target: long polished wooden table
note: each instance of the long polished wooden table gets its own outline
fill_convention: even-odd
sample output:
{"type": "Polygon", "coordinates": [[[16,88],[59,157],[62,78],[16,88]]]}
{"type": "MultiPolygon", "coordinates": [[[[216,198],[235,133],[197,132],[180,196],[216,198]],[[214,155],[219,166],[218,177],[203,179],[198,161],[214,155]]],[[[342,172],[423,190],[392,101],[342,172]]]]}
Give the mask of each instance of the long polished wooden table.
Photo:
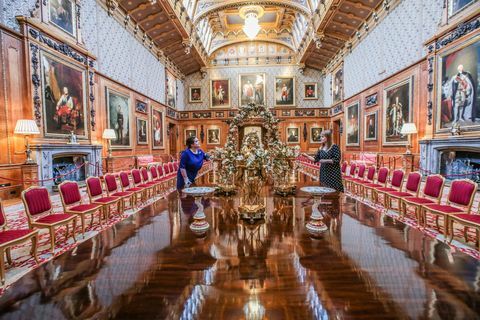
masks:
{"type": "MultiPolygon", "coordinates": [[[[478,319],[480,310],[480,262],[471,257],[451,250],[449,246],[374,210],[345,195],[327,197],[321,207],[328,230],[322,234],[310,234],[305,227],[310,215],[313,201],[299,190],[296,196],[275,196],[269,187],[264,187],[262,198],[266,207],[266,218],[252,223],[239,219],[240,195],[206,197],[203,202],[210,228],[204,238],[194,234],[189,227],[196,209],[193,198],[172,194],[86,241],[76,248],[41,266],[20,279],[0,297],[0,316],[6,319],[259,319],[478,319]]],[[[299,174],[298,187],[317,184],[308,177],[299,174]]],[[[209,185],[211,176],[205,176],[198,184],[209,185]]]]}

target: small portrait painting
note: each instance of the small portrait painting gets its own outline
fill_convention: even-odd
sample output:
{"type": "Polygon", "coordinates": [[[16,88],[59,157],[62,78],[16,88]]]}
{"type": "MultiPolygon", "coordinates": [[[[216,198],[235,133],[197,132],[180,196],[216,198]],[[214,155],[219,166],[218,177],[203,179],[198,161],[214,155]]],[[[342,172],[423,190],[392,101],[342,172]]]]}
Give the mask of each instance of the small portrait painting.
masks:
{"type": "Polygon", "coordinates": [[[166,82],[165,80],[166,88],[166,104],[172,108],[176,108],[177,92],[177,88],[176,79],[174,75],[168,71],[166,73],[166,82]]]}
{"type": "Polygon", "coordinates": [[[323,130],[323,128],[321,127],[311,127],[310,130],[310,143],[320,143],[321,141],[321,134],[323,130]]]}
{"type": "Polygon", "coordinates": [[[275,77],[275,106],[295,106],[295,77],[275,77]]]}
{"type": "Polygon", "coordinates": [[[148,145],[148,135],[147,124],[147,120],[142,118],[137,118],[136,124],[137,138],[137,145],[148,145]]]}
{"type": "Polygon", "coordinates": [[[230,79],[224,79],[222,80],[210,80],[210,104],[211,108],[230,108],[230,79]]]}
{"type": "Polygon", "coordinates": [[[111,140],[112,148],[127,148],[131,147],[130,122],[130,115],[129,96],[112,90],[108,88],[106,88],[108,119],[109,128],[111,128],[115,130],[117,140],[111,140]]]}
{"type": "Polygon", "coordinates": [[[184,136],[185,134],[185,140],[189,138],[190,137],[197,137],[197,130],[195,129],[185,129],[184,136]]]}
{"type": "Polygon", "coordinates": [[[368,141],[372,141],[377,140],[377,111],[373,112],[372,112],[365,115],[364,135],[364,140],[368,141]]]}
{"type": "Polygon", "coordinates": [[[220,130],[219,128],[215,128],[213,129],[208,129],[207,132],[207,144],[215,145],[219,145],[220,143],[220,130]]]}
{"type": "Polygon", "coordinates": [[[304,99],[307,100],[313,100],[318,99],[317,92],[317,83],[305,83],[304,86],[304,99]]]}
{"type": "Polygon", "coordinates": [[[343,97],[343,66],[341,66],[333,73],[332,80],[332,104],[342,101],[343,97]]]}
{"type": "Polygon", "coordinates": [[[164,125],[164,113],[152,107],[151,109],[152,111],[151,121],[152,143],[152,148],[155,149],[160,149],[164,148],[164,135],[163,131],[164,125]]]}
{"type": "Polygon", "coordinates": [[[300,128],[292,127],[286,129],[287,139],[287,143],[291,144],[292,143],[298,143],[300,142],[299,129],[300,128]]]}
{"type": "Polygon", "coordinates": [[[404,145],[408,143],[408,136],[401,135],[401,130],[404,123],[410,122],[411,117],[412,93],[413,76],[412,78],[408,78],[385,89],[384,94],[385,98],[384,99],[385,107],[383,113],[383,145],[404,145]]]}
{"type": "Polygon", "coordinates": [[[72,132],[79,137],[87,137],[86,122],[86,107],[87,103],[86,94],[86,71],[74,64],[72,64],[42,51],[40,56],[42,77],[42,91],[44,128],[46,136],[59,137],[68,135],[72,132]]]}
{"type": "Polygon", "coordinates": [[[258,105],[263,105],[265,102],[265,79],[266,77],[264,73],[258,74],[247,74],[239,75],[239,105],[242,106],[246,105],[249,103],[254,103],[258,105]]]}
{"type": "Polygon", "coordinates": [[[137,100],[135,106],[135,111],[141,113],[147,114],[148,112],[148,107],[147,103],[146,103],[142,101],[137,100]]]}
{"type": "Polygon", "coordinates": [[[346,146],[359,146],[359,126],[360,128],[359,119],[359,102],[357,102],[347,107],[346,118],[346,146]]]}
{"type": "Polygon", "coordinates": [[[75,37],[76,26],[76,22],[75,1],[71,0],[48,0],[49,6],[49,21],[63,31],[75,37]]]}
{"type": "Polygon", "coordinates": [[[201,87],[197,86],[195,87],[189,87],[189,103],[198,103],[202,102],[202,100],[201,87]]]}

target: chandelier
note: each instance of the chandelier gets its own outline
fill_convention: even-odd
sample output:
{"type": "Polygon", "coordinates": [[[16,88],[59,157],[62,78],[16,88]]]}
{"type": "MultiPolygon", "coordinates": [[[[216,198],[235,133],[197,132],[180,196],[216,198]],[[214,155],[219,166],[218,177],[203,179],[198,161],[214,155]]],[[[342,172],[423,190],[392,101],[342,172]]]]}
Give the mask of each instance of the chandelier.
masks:
{"type": "Polygon", "coordinates": [[[261,28],[259,24],[259,19],[264,15],[264,9],[260,6],[248,6],[240,9],[240,17],[244,19],[245,21],[243,28],[243,30],[247,37],[252,40],[257,36],[261,28]]]}

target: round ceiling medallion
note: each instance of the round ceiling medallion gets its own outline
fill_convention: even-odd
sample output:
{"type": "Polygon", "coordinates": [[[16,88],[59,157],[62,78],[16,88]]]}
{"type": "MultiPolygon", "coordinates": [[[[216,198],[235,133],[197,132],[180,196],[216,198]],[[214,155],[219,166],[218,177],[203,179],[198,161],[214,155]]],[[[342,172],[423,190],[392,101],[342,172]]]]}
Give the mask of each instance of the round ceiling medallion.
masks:
{"type": "Polygon", "coordinates": [[[261,18],[264,14],[264,9],[262,6],[254,5],[249,5],[251,6],[246,6],[239,9],[239,14],[242,19],[246,19],[247,14],[251,13],[255,13],[257,17],[257,18],[261,18]]]}

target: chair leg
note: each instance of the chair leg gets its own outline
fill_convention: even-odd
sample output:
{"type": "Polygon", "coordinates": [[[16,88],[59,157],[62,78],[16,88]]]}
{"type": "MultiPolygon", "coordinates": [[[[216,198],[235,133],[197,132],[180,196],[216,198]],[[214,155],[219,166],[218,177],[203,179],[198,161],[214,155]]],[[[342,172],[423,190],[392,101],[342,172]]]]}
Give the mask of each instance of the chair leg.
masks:
{"type": "Polygon", "coordinates": [[[468,228],[466,225],[464,228],[463,234],[464,232],[464,239],[467,244],[468,242],[468,228]]]}
{"type": "Polygon", "coordinates": [[[37,264],[39,263],[39,261],[37,253],[38,238],[38,234],[36,235],[35,235],[31,238],[32,246],[31,250],[31,254],[34,258],[37,264]]]}
{"type": "Polygon", "coordinates": [[[11,247],[7,247],[5,251],[7,259],[7,261],[11,266],[12,262],[11,251],[11,247]]]}
{"type": "Polygon", "coordinates": [[[5,263],[4,254],[4,250],[2,247],[0,250],[0,277],[2,285],[6,284],[5,283],[5,263]]]}
{"type": "Polygon", "coordinates": [[[77,220],[75,217],[72,222],[73,227],[72,228],[72,237],[75,243],[77,241],[75,236],[76,228],[76,224],[77,220]]]}
{"type": "Polygon", "coordinates": [[[55,232],[53,227],[51,227],[50,229],[49,227],[50,239],[51,248],[51,253],[54,254],[55,238],[55,232]]]}
{"type": "Polygon", "coordinates": [[[65,241],[67,241],[69,236],[69,225],[67,222],[66,226],[65,241]]]}
{"type": "Polygon", "coordinates": [[[450,238],[448,243],[451,243],[453,241],[454,235],[454,231],[453,233],[454,227],[454,220],[452,219],[448,219],[447,222],[449,226],[449,230],[451,231],[450,234],[450,238]]]}
{"type": "MultiPolygon", "coordinates": [[[[84,238],[85,228],[85,217],[83,213],[81,216],[80,214],[81,224],[82,235],[84,238]]],[[[93,221],[93,218],[92,219],[93,221]]]]}

